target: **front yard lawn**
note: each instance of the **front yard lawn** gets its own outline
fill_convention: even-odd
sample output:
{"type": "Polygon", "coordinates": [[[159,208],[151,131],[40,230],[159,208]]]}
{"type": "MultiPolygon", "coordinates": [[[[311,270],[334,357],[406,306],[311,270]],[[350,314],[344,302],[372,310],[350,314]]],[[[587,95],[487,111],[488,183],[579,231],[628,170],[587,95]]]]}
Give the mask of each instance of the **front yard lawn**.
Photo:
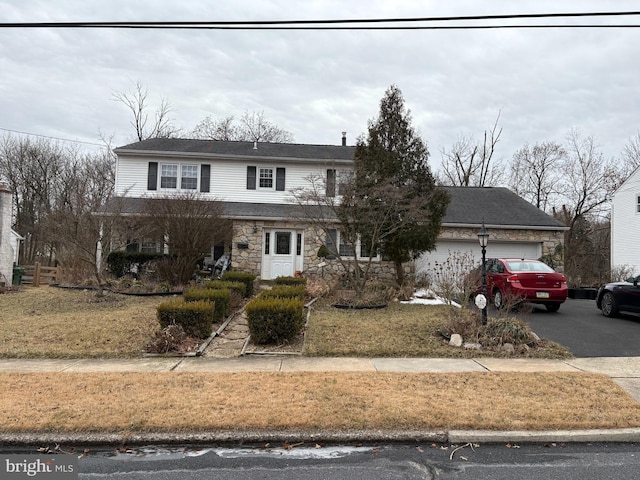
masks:
{"type": "Polygon", "coordinates": [[[148,343],[159,329],[159,324],[156,318],[156,308],[159,303],[166,301],[166,297],[141,297],[121,295],[105,292],[105,297],[97,297],[93,291],[71,290],[49,287],[23,288],[18,291],[0,295],[0,357],[9,358],[78,358],[141,357],[148,343]]]}
{"type": "MultiPolygon", "coordinates": [[[[483,350],[469,350],[451,347],[434,333],[446,325],[449,313],[447,306],[433,306],[402,304],[395,302],[382,310],[350,310],[338,309],[327,305],[313,309],[307,328],[303,353],[308,356],[412,357],[461,358],[513,356],[506,352],[483,350]]],[[[533,348],[524,355],[529,358],[571,358],[571,354],[567,349],[553,342],[543,341],[542,348],[533,348]]]]}

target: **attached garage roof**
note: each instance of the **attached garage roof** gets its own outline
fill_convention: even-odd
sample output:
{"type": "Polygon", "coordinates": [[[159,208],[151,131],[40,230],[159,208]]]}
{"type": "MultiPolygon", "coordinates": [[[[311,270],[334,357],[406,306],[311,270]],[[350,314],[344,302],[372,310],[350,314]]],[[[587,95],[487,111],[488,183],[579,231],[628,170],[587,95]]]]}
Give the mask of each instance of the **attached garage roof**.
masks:
{"type": "Polygon", "coordinates": [[[520,228],[530,228],[562,230],[567,228],[563,223],[544,212],[506,188],[500,187],[444,187],[450,196],[450,203],[443,221],[443,226],[456,226],[479,225],[484,221],[487,227],[520,228]]]}

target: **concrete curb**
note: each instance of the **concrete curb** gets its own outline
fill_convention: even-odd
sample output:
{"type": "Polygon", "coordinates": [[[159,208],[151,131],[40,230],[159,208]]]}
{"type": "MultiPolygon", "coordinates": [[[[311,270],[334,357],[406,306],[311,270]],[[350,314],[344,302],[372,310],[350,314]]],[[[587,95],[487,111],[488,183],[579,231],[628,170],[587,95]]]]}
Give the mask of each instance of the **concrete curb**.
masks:
{"type": "Polygon", "coordinates": [[[0,445],[43,446],[52,444],[65,445],[75,445],[126,446],[159,444],[166,445],[191,444],[241,445],[246,444],[292,444],[302,442],[320,444],[389,443],[431,443],[454,444],[477,443],[483,444],[516,443],[574,443],[607,442],[635,443],[640,441],[640,428],[623,429],[582,430],[568,431],[484,431],[468,430],[436,431],[383,431],[377,430],[341,431],[227,431],[190,433],[186,432],[173,432],[133,434],[68,433],[64,434],[42,433],[0,434],[0,445]]]}

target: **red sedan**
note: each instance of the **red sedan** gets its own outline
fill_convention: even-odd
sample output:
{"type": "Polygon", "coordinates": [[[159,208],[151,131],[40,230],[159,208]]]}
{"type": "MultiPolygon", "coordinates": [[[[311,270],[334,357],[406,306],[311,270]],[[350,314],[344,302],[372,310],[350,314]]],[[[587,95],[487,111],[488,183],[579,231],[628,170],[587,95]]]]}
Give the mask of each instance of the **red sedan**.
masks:
{"type": "MultiPolygon", "coordinates": [[[[486,260],[487,272],[487,291],[488,297],[493,303],[496,308],[503,308],[523,302],[527,302],[544,305],[549,312],[556,312],[567,297],[567,283],[564,275],[556,272],[543,262],[537,260],[515,259],[498,259],[492,258],[486,260]]],[[[480,268],[476,271],[480,274],[480,268]]]]}

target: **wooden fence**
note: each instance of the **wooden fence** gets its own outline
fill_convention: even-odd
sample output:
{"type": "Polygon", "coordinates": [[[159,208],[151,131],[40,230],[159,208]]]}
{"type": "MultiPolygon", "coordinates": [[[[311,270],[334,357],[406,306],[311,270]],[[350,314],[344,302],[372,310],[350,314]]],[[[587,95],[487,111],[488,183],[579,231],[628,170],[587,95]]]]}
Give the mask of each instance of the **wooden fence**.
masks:
{"type": "Polygon", "coordinates": [[[39,262],[34,265],[26,265],[21,267],[24,268],[24,272],[22,276],[22,285],[29,285],[37,287],[44,285],[49,285],[55,283],[60,273],[60,267],[54,267],[42,266],[39,262]]]}

